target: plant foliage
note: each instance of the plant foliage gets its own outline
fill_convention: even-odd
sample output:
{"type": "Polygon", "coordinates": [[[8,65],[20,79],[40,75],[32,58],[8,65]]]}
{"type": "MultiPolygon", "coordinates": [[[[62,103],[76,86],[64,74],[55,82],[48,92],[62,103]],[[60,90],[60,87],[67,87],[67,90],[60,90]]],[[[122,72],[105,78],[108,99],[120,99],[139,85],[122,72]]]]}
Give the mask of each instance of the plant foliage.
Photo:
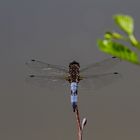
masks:
{"type": "Polygon", "coordinates": [[[119,33],[115,32],[106,32],[104,35],[104,39],[99,39],[97,40],[97,44],[100,50],[104,52],[120,58],[120,59],[128,61],[135,64],[140,64],[140,62],[138,58],[138,54],[121,43],[117,42],[120,40],[125,41],[123,42],[128,42],[134,47],[137,49],[140,49],[140,45],[139,41],[135,38],[134,33],[134,21],[132,17],[127,15],[119,15],[121,14],[113,16],[113,18],[116,24],[126,35],[125,36],[119,33]]]}

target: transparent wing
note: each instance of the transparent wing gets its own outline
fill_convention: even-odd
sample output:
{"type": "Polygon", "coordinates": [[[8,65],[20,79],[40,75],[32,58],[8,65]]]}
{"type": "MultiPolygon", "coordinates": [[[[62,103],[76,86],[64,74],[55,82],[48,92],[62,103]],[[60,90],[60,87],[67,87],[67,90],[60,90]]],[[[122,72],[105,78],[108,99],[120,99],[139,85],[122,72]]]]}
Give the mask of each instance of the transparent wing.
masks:
{"type": "Polygon", "coordinates": [[[113,83],[114,82],[120,79],[121,79],[122,76],[120,76],[122,75],[116,72],[113,73],[110,73],[100,74],[88,76],[83,77],[83,81],[82,79],[79,83],[79,90],[82,91],[86,92],[91,91],[97,90],[103,87],[113,83]]]}
{"type": "Polygon", "coordinates": [[[65,67],[56,65],[47,64],[47,63],[36,60],[32,59],[34,60],[31,60],[25,63],[28,67],[37,72],[40,74],[51,75],[64,75],[68,73],[68,71],[65,67]]]}
{"type": "Polygon", "coordinates": [[[42,87],[47,87],[47,89],[51,90],[55,90],[57,91],[62,88],[66,88],[64,89],[68,88],[69,83],[70,82],[66,81],[66,77],[60,76],[52,76],[36,75],[30,75],[26,78],[26,82],[31,84],[32,85],[42,87]]]}
{"type": "Polygon", "coordinates": [[[106,59],[100,62],[95,63],[88,66],[80,70],[81,75],[85,75],[94,74],[103,73],[107,71],[117,64],[121,61],[120,59],[115,57],[111,57],[111,58],[106,59]]]}

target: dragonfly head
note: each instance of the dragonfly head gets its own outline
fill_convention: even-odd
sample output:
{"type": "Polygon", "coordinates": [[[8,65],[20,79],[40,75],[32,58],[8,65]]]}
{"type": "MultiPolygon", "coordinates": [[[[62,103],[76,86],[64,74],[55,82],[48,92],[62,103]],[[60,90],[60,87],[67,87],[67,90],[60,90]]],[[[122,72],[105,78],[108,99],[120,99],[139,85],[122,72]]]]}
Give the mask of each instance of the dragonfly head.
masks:
{"type": "Polygon", "coordinates": [[[71,67],[73,65],[78,65],[76,66],[80,67],[80,64],[76,61],[75,60],[69,63],[69,67],[71,67]]]}

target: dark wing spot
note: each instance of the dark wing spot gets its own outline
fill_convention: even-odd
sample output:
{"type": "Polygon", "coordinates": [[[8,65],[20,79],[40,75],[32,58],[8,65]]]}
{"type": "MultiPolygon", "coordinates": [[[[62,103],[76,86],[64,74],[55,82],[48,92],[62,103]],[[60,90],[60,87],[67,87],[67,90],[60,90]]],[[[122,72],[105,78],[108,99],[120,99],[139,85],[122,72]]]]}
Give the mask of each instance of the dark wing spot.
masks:
{"type": "Polygon", "coordinates": [[[35,77],[35,75],[31,75],[28,77],[35,77]]]}
{"type": "Polygon", "coordinates": [[[114,72],[114,74],[120,74],[118,72],[114,72]]]}
{"type": "Polygon", "coordinates": [[[34,62],[36,60],[33,59],[30,61],[34,62]]]}

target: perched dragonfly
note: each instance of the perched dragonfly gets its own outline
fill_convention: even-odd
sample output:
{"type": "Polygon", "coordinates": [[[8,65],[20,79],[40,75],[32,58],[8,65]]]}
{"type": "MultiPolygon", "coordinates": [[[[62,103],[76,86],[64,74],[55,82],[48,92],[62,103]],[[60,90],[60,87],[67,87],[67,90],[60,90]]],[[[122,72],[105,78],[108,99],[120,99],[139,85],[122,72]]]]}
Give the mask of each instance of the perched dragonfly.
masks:
{"type": "Polygon", "coordinates": [[[100,62],[94,63],[84,68],[80,68],[80,64],[78,62],[74,61],[70,62],[68,68],[63,66],[54,65],[46,63],[36,60],[33,59],[26,63],[27,66],[32,69],[39,73],[41,75],[29,75],[28,80],[31,82],[36,82],[40,84],[41,85],[48,85],[49,88],[50,84],[56,85],[59,84],[64,84],[69,83],[71,92],[71,102],[73,109],[74,113],[77,107],[78,95],[78,87],[80,87],[84,89],[87,89],[87,91],[91,89],[96,89],[101,88],[101,87],[111,83],[121,77],[122,76],[118,73],[116,72],[104,73],[108,70],[120,62],[120,59],[115,57],[111,57],[100,62]]]}

